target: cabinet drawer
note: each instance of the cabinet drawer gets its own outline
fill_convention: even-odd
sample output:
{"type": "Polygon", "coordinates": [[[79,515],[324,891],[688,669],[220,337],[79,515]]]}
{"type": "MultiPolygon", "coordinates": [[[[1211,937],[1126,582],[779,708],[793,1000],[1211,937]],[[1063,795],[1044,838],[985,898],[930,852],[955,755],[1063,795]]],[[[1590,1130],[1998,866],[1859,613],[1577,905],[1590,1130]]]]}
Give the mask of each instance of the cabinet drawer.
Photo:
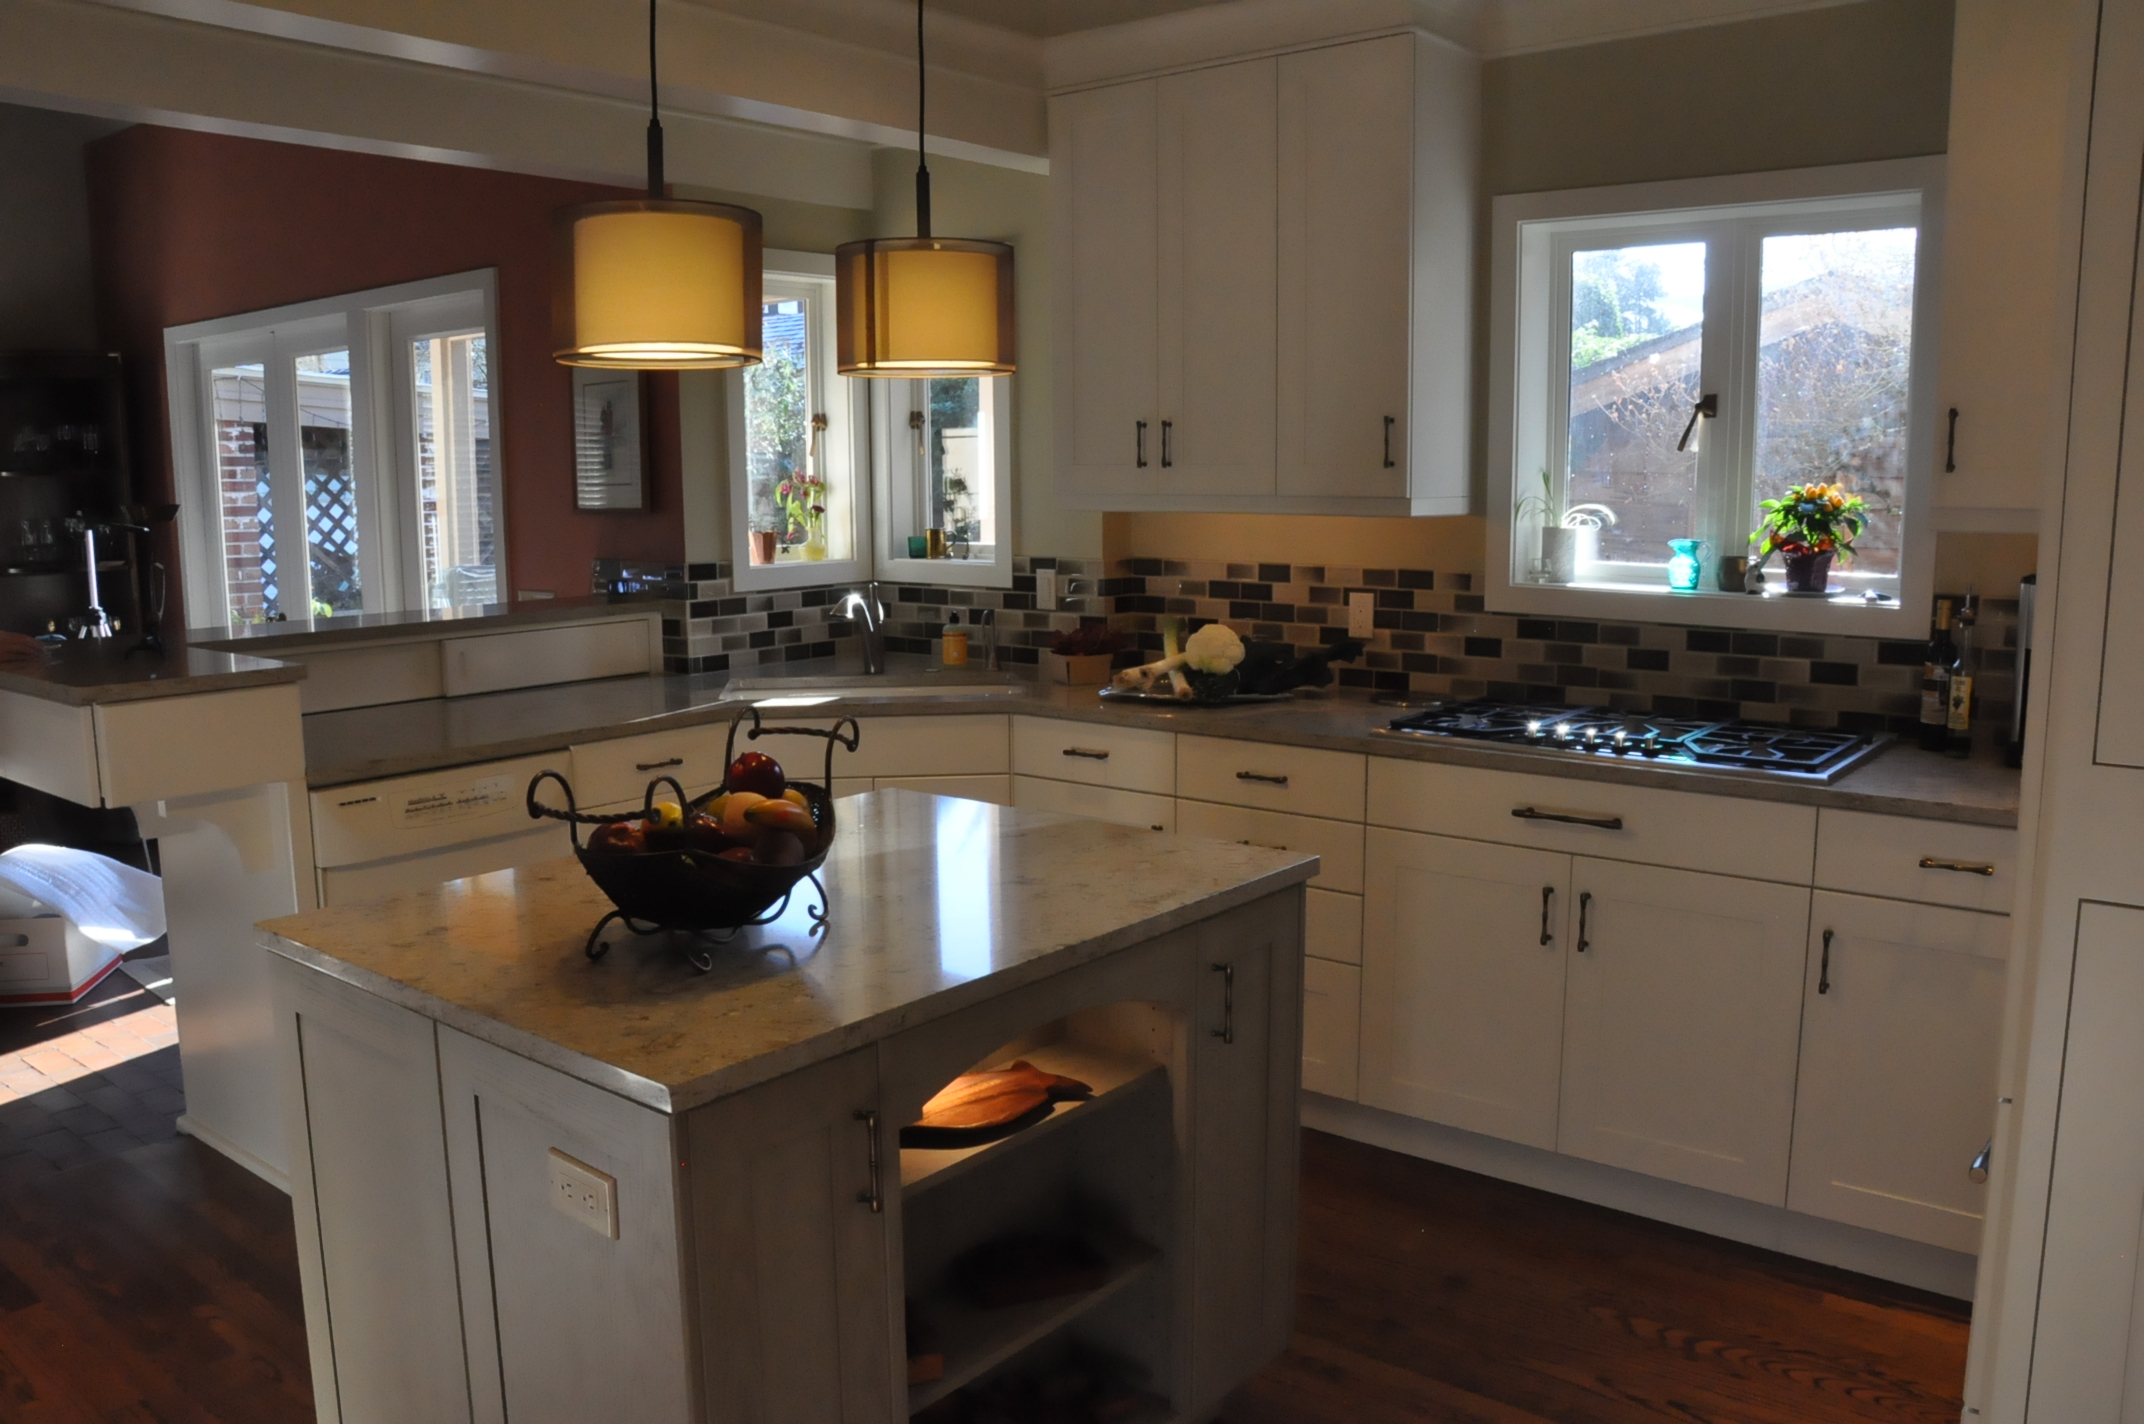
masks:
{"type": "Polygon", "coordinates": [[[1394,760],[1383,762],[1370,787],[1368,818],[1373,825],[1801,885],[1809,885],[1816,835],[1816,810],[1810,807],[1576,779],[1394,760]]]}
{"type": "Polygon", "coordinates": [[[2007,913],[2011,908],[2014,894],[2017,832],[2007,829],[1826,809],[1819,814],[1815,882],[1818,887],[1897,899],[2007,913]]]}
{"type": "Polygon", "coordinates": [[[1357,966],[1306,958],[1304,968],[1302,1086],[1309,1091],[1351,1100],[1357,1099],[1361,971],[1357,966]]]}
{"type": "MultiPolygon", "coordinates": [[[[720,785],[724,772],[725,726],[697,726],[579,745],[571,747],[573,787],[577,798],[585,805],[643,801],[648,782],[658,776],[674,777],[690,796],[720,785]]],[[[816,762],[810,769],[814,780],[820,769],[816,762]]]]}
{"type": "Polygon", "coordinates": [[[570,833],[561,822],[545,822],[533,829],[470,844],[459,844],[436,851],[354,865],[320,868],[319,885],[323,905],[343,905],[366,899],[421,889],[448,881],[560,859],[572,854],[570,833]]]}
{"type": "Polygon", "coordinates": [[[659,623],[651,618],[621,618],[595,623],[444,639],[439,644],[441,680],[446,697],[456,697],[533,686],[646,674],[660,671],[659,623]]]}
{"type": "MultiPolygon", "coordinates": [[[[896,716],[859,718],[858,748],[854,753],[839,747],[833,752],[833,776],[838,779],[892,776],[1003,775],[1009,771],[1007,716],[989,715],[896,716]]],[[[752,741],[740,730],[736,751],[759,750],[773,756],[797,779],[818,782],[825,773],[826,741],[816,737],[770,735],[752,741]]],[[[831,720],[810,718],[806,710],[797,720],[801,725],[832,726],[831,720]]]]}
{"type": "Polygon", "coordinates": [[[1363,755],[1263,743],[1185,736],[1178,738],[1176,784],[1178,796],[1226,804],[1343,820],[1361,820],[1365,810],[1366,759],[1363,755]]]}
{"type": "Polygon", "coordinates": [[[1176,739],[1173,733],[1024,716],[1011,719],[1011,767],[1016,774],[1168,796],[1174,789],[1176,770],[1176,739]]]}
{"type": "Polygon", "coordinates": [[[1176,803],[1172,797],[1074,783],[1027,775],[1013,776],[1012,803],[1016,807],[1060,813],[1119,824],[1141,826],[1160,831],[1174,831],[1176,820],[1176,803]]]}
{"type": "Polygon", "coordinates": [[[979,801],[997,805],[1012,805],[1010,778],[1003,775],[977,776],[920,776],[875,778],[873,785],[875,790],[903,789],[946,797],[979,801]]]}
{"type": "MultiPolygon", "coordinates": [[[[562,752],[317,790],[310,794],[315,864],[323,868],[365,863],[527,832],[537,827],[526,811],[526,791],[532,776],[544,769],[566,770],[569,758],[562,752]]],[[[563,805],[555,785],[546,784],[546,804],[563,805]]]]}
{"type": "Polygon", "coordinates": [[[1363,902],[1361,896],[1320,889],[1309,889],[1306,896],[1305,954],[1317,959],[1356,965],[1361,964],[1363,902]]]}
{"type": "Polygon", "coordinates": [[[1237,842],[1318,855],[1321,860],[1321,873],[1308,884],[1314,887],[1360,895],[1363,884],[1364,839],[1361,824],[1188,801],[1177,802],[1176,831],[1181,835],[1237,842]]]}

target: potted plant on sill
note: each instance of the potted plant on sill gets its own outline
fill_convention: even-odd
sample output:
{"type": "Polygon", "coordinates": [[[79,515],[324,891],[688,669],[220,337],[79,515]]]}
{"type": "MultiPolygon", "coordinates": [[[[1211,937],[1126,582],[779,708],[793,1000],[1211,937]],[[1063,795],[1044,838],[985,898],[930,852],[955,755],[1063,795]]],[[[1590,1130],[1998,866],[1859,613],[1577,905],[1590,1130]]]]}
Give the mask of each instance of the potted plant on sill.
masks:
{"type": "Polygon", "coordinates": [[[1598,561],[1599,530],[1617,523],[1613,510],[1590,502],[1559,511],[1549,471],[1544,467],[1539,472],[1541,492],[1523,495],[1514,505],[1514,525],[1537,519],[1539,523],[1539,556],[1534,565],[1536,581],[1552,584],[1574,584],[1583,568],[1598,561]]]}
{"type": "Polygon", "coordinates": [[[1826,593],[1834,557],[1852,558],[1855,540],[1867,525],[1866,502],[1861,496],[1848,493],[1843,483],[1815,481],[1787,489],[1779,498],[1760,502],[1764,520],[1750,541],[1759,551],[1759,565],[1777,550],[1784,558],[1788,593],[1826,593]]]}
{"type": "Polygon", "coordinates": [[[809,473],[791,473],[777,485],[776,497],[787,518],[790,535],[803,535],[802,556],[806,561],[822,561],[828,556],[825,529],[827,487],[824,479],[809,473]]]}

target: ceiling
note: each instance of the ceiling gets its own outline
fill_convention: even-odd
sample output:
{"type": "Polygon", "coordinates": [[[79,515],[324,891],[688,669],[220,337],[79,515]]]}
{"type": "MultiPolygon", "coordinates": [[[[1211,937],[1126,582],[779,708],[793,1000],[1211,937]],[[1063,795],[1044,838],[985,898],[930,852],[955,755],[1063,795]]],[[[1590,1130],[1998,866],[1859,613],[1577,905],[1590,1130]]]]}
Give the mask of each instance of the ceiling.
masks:
{"type": "Polygon", "coordinates": [[[930,8],[1032,36],[1046,38],[1221,3],[1226,0],[929,0],[930,8]]]}

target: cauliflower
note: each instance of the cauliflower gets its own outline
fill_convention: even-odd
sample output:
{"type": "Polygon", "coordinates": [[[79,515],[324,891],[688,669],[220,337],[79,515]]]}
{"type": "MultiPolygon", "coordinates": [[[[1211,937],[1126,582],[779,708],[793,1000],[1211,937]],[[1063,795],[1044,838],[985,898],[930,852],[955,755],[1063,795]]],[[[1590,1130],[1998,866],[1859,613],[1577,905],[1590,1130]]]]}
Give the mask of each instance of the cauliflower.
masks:
{"type": "Polygon", "coordinates": [[[1245,647],[1240,637],[1224,623],[1210,623],[1193,633],[1184,648],[1186,666],[1197,672],[1219,675],[1233,671],[1245,658],[1245,647]]]}

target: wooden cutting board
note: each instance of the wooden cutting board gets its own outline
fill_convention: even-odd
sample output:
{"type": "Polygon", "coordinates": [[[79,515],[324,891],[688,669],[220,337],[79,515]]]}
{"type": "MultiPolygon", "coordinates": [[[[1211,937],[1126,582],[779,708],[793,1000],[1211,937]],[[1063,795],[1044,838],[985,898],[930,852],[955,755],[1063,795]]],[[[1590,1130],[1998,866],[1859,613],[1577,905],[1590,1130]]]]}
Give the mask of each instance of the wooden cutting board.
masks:
{"type": "Polygon", "coordinates": [[[1076,1079],[1044,1072],[1023,1059],[1002,1068],[960,1075],[925,1104],[920,1120],[901,1128],[901,1146],[942,1148],[978,1145],[1018,1131],[1046,1117],[1055,1102],[1090,1098],[1092,1087],[1076,1079]]]}

